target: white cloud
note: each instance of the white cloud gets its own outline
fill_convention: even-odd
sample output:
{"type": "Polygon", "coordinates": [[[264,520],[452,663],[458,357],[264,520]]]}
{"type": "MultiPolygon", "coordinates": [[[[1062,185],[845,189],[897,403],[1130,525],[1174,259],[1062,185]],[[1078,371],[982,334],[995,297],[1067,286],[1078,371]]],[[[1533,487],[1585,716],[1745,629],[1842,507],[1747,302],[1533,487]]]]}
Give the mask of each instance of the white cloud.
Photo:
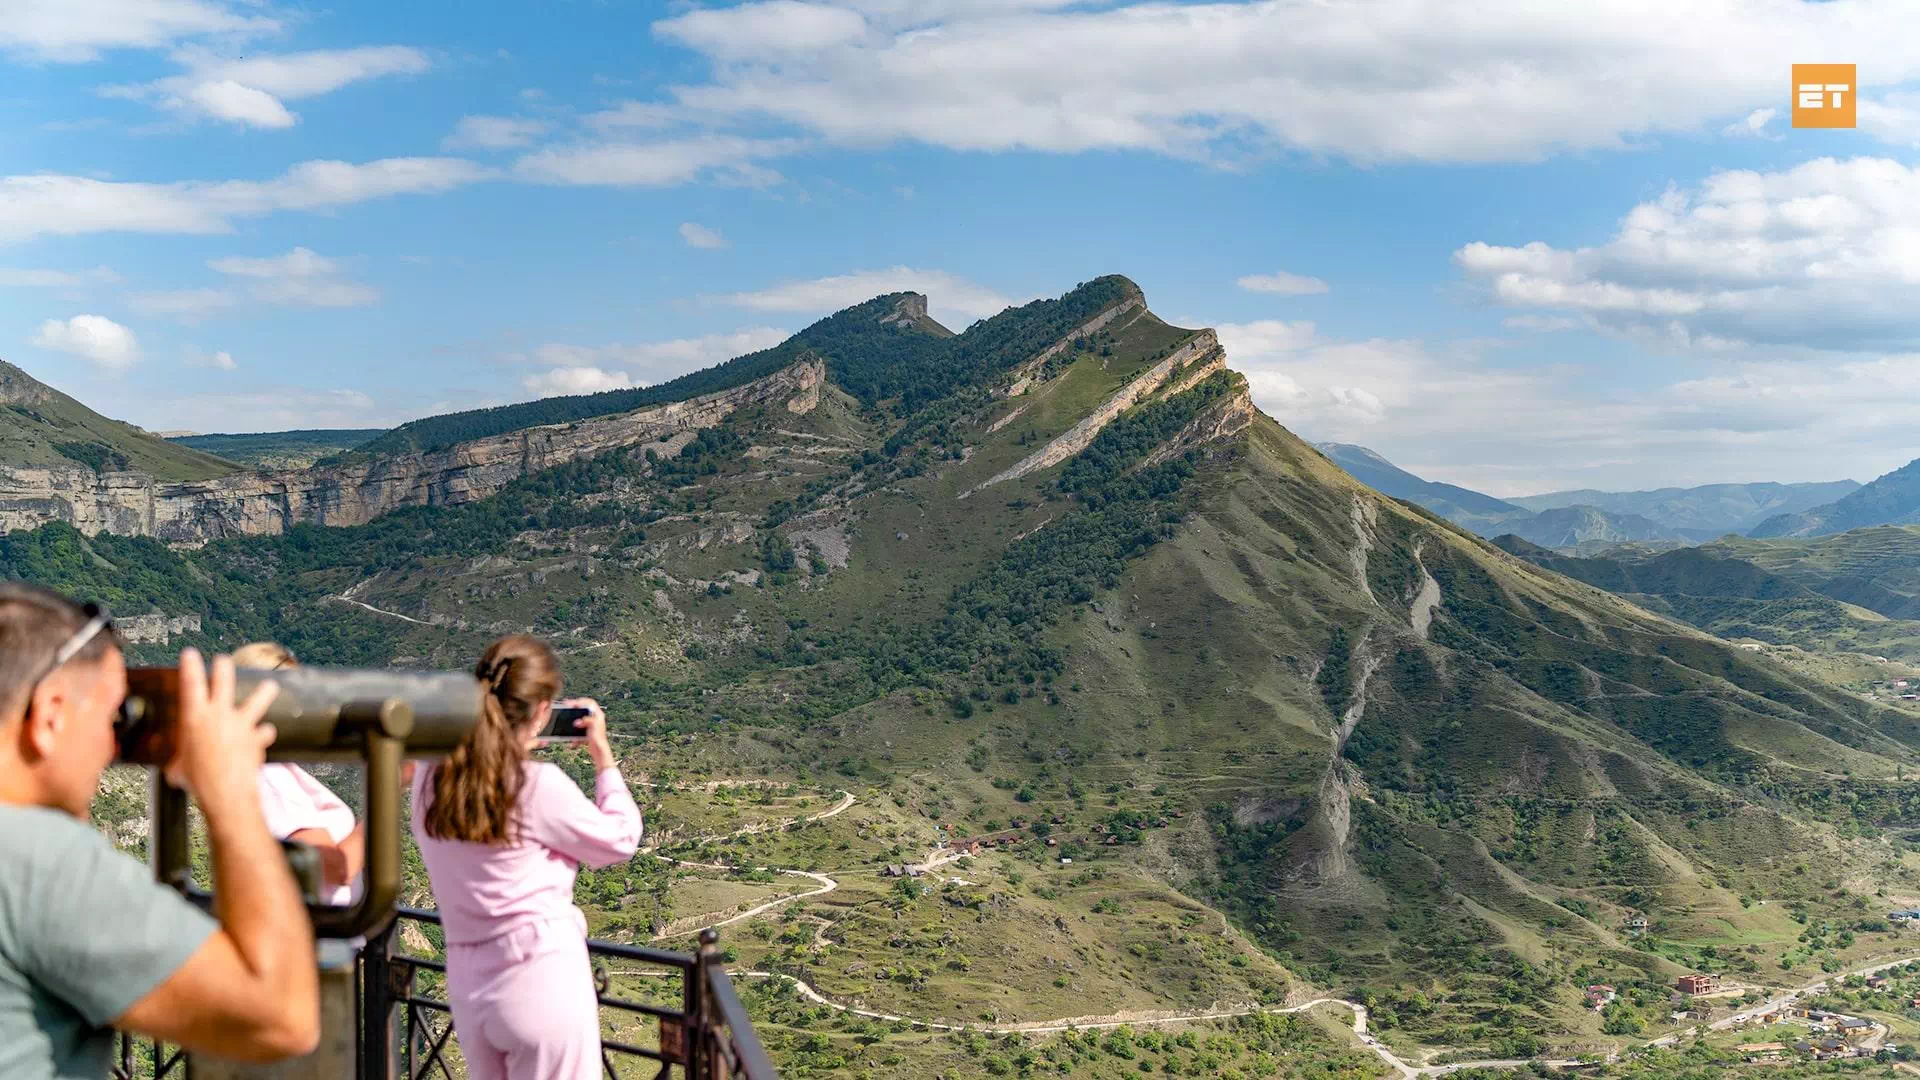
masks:
{"type": "Polygon", "coordinates": [[[50,319],[42,323],[30,341],[32,345],[81,357],[105,368],[124,369],[139,359],[139,346],[134,333],[126,327],[102,316],[82,313],[66,320],[50,319]]]}
{"type": "Polygon", "coordinates": [[[1761,108],[1755,110],[1739,121],[1728,125],[1721,130],[1723,135],[1734,138],[1757,138],[1777,140],[1784,137],[1769,134],[1767,127],[1778,114],[1775,108],[1761,108]]]}
{"type": "Polygon", "coordinates": [[[377,302],[380,293],[372,287],[345,279],[340,263],[302,247],[297,247],[281,255],[269,257],[230,256],[209,261],[208,266],[219,273],[251,280],[250,293],[255,300],[269,305],[324,308],[365,306],[377,302]]]}
{"type": "Polygon", "coordinates": [[[206,0],[8,0],[0,25],[0,49],[21,50],[39,58],[60,62],[82,62],[98,59],[103,50],[122,48],[159,49],[185,37],[214,33],[237,34],[272,32],[280,27],[278,21],[262,15],[240,15],[230,5],[206,0]]]}
{"type": "Polygon", "coordinates": [[[216,271],[225,274],[252,278],[273,279],[289,277],[316,277],[339,273],[339,264],[304,247],[296,247],[283,255],[260,258],[230,256],[210,260],[207,265],[216,271]]]}
{"type": "Polygon", "coordinates": [[[1276,320],[1259,320],[1254,322],[1237,324],[1229,323],[1216,327],[1216,332],[1229,357],[1265,358],[1305,347],[1316,340],[1315,324],[1307,321],[1287,322],[1276,320]]]}
{"type": "Polygon", "coordinates": [[[679,225],[678,233],[688,246],[698,249],[712,250],[726,248],[728,244],[724,236],[717,231],[692,222],[686,222],[679,225]]]}
{"type": "Polygon", "coordinates": [[[103,88],[105,95],[149,101],[163,108],[258,128],[283,129],[297,124],[297,117],[283,103],[323,95],[364,79],[425,72],[430,65],[425,53],[406,46],[370,46],[346,49],[225,58],[202,48],[183,48],[173,58],[188,70],[183,74],[143,84],[103,88]]]}
{"type": "Polygon", "coordinates": [[[720,302],[755,310],[789,312],[823,316],[887,293],[909,291],[927,294],[932,317],[957,331],[974,321],[998,313],[1017,302],[989,288],[944,271],[916,269],[900,266],[882,270],[867,270],[807,280],[788,282],[761,290],[728,294],[718,298],[720,302]]]}
{"type": "Polygon", "coordinates": [[[868,36],[868,24],[859,12],[826,3],[804,3],[793,0],[764,0],[731,9],[698,9],[656,25],[656,32],[697,50],[723,60],[764,60],[774,56],[796,56],[854,43],[868,36]]]}
{"type": "Polygon", "coordinates": [[[1469,5],[1432,0],[1325,3],[1314,0],[1100,4],[842,1],[809,3],[763,2],[695,9],[654,23],[655,34],[710,59],[708,78],[672,89],[667,102],[685,116],[783,123],[834,142],[861,146],[906,139],[958,150],[1132,150],[1226,162],[1290,151],[1371,161],[1529,161],[1558,151],[1628,148],[1661,133],[1707,134],[1782,100],[1789,65],[1808,56],[1843,56],[1856,63],[1871,92],[1920,77],[1920,54],[1909,47],[1912,12],[1903,4],[1821,4],[1790,0],[1698,0],[1683,5],[1624,0],[1574,5],[1505,0],[1469,5]]]}
{"type": "Polygon", "coordinates": [[[127,297],[129,305],[139,314],[171,316],[186,325],[193,325],[215,314],[233,309],[239,304],[239,297],[229,289],[208,287],[204,288],[134,292],[127,297]]]}
{"type": "Polygon", "coordinates": [[[106,266],[99,266],[90,270],[78,271],[0,267],[0,287],[57,287],[76,288],[91,284],[114,283],[121,280],[119,275],[106,266]]]}
{"type": "Polygon", "coordinates": [[[779,181],[779,175],[756,161],[794,152],[802,145],[793,139],[758,139],[729,135],[705,134],[648,143],[616,142],[589,142],[567,147],[546,149],[521,157],[514,165],[515,174],[528,182],[584,186],[663,187],[687,183],[706,175],[739,186],[763,187],[779,181]]]}
{"type": "Polygon", "coordinates": [[[602,392],[607,390],[632,388],[636,385],[627,372],[611,372],[592,367],[563,367],[523,377],[522,384],[527,391],[539,398],[602,392]]]}
{"type": "Polygon", "coordinates": [[[196,324],[216,314],[236,309],[246,303],[285,307],[336,308],[364,306],[378,302],[379,292],[370,286],[347,279],[340,263],[301,246],[280,255],[267,257],[229,256],[208,260],[207,267],[230,278],[241,279],[234,286],[212,287],[131,293],[128,304],[143,314],[170,316],[187,325],[196,324]]]}
{"type": "Polygon", "coordinates": [[[184,348],[184,362],[186,366],[196,368],[207,368],[225,371],[237,370],[238,365],[230,353],[225,351],[206,352],[195,346],[189,345],[184,348]]]}
{"type": "Polygon", "coordinates": [[[259,128],[278,129],[292,127],[298,120],[277,98],[263,91],[229,80],[202,82],[186,89],[178,100],[182,103],[190,103],[210,117],[259,128]]]}
{"type": "Polygon", "coordinates": [[[777,345],[791,335],[787,331],[770,327],[754,327],[735,331],[646,343],[591,346],[551,343],[535,347],[530,357],[516,356],[511,358],[552,368],[582,368],[608,372],[620,369],[641,375],[643,386],[777,345]]]}
{"type": "Polygon", "coordinates": [[[169,183],[117,182],[72,175],[32,174],[0,177],[0,244],[42,236],[121,232],[180,234],[214,234],[232,231],[232,220],[291,210],[324,210],[395,195],[437,193],[495,177],[497,173],[476,163],[456,158],[392,158],[363,163],[321,160],[304,162],[271,180],[192,181],[169,183]]]}
{"type": "Polygon", "coordinates": [[[1322,294],[1329,292],[1329,287],[1323,279],[1293,274],[1283,270],[1271,274],[1242,276],[1235,283],[1242,289],[1255,292],[1292,296],[1322,294]]]}
{"type": "Polygon", "coordinates": [[[442,140],[442,149],[506,149],[526,146],[549,129],[548,123],[536,119],[482,115],[466,115],[456,125],[454,132],[442,140]]]}
{"type": "Polygon", "coordinates": [[[1920,312],[1911,301],[1920,280],[1920,168],[1880,157],[1846,160],[1818,159],[1778,172],[1731,171],[1715,173],[1693,190],[1674,189],[1627,212],[1611,239],[1596,246],[1565,251],[1537,241],[1517,248],[1474,242],[1455,251],[1454,262],[1503,306],[1584,315],[1600,327],[1655,347],[1722,349],[1756,345],[1841,350],[1903,349],[1920,344],[1920,312]]]}

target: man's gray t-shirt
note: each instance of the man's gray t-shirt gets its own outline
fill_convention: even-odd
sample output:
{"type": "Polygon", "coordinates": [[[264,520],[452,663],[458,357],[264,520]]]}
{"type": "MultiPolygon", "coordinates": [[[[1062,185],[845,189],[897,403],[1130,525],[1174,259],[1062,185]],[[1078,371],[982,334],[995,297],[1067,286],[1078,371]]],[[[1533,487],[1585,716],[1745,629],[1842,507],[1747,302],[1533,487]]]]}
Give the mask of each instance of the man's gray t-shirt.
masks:
{"type": "Polygon", "coordinates": [[[10,1080],[101,1080],[108,1074],[113,1046],[111,1023],[181,967],[217,927],[213,920],[172,890],[154,882],[150,869],[119,851],[89,825],[59,811],[0,805],[0,1076],[10,1080]]]}

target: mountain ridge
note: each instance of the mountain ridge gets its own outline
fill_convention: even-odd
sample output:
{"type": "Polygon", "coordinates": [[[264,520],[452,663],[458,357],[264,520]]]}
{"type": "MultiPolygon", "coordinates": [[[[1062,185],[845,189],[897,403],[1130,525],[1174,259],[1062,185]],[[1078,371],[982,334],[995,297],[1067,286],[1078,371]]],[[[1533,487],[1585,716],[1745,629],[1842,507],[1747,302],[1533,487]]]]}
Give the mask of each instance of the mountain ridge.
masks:
{"type": "Polygon", "coordinates": [[[1762,521],[1747,534],[1756,538],[1824,536],[1870,526],[1920,523],[1920,458],[1873,480],[1839,499],[1795,513],[1780,514],[1762,521]]]}

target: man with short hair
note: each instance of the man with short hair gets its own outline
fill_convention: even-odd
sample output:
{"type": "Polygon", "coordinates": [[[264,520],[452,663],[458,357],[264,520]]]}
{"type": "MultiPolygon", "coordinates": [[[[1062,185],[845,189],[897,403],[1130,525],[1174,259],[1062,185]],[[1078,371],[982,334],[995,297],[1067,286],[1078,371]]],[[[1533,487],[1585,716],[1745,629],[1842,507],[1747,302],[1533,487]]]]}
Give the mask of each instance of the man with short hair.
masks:
{"type": "Polygon", "coordinates": [[[216,657],[210,672],[194,649],[181,653],[178,749],[166,775],[193,796],[206,818],[216,890],[212,918],[154,879],[146,866],[116,850],[85,821],[101,774],[115,755],[114,723],[128,688],[124,656],[106,615],[36,586],[0,582],[0,1076],[10,1080],[101,1080],[108,1075],[115,1027],[234,1061],[269,1061],[310,1053],[318,1039],[318,993],[312,929],[282,849],[266,829],[255,780],[273,729],[259,723],[277,688],[264,686],[236,705],[231,659],[216,657]]]}

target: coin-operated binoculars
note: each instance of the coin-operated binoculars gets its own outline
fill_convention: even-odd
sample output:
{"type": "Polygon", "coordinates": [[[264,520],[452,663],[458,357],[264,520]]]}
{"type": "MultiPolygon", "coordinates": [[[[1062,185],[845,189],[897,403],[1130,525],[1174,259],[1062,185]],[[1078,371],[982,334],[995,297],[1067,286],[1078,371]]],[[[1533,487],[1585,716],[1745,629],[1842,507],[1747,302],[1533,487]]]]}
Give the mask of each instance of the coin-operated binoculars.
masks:
{"type": "MultiPolygon", "coordinates": [[[[401,761],[442,757],[456,747],[481,720],[484,689],[471,674],[302,667],[237,671],[235,697],[242,701],[260,681],[274,681],[280,688],[265,718],[278,732],[266,755],[270,761],[361,763],[365,768],[363,817],[366,851],[363,889],[357,901],[346,908],[317,903],[309,881],[309,912],[322,948],[322,1037],[319,1049],[307,1058],[261,1069],[196,1059],[190,1074],[196,1078],[336,1078],[356,1075],[358,1029],[353,954],[343,941],[379,933],[392,921],[400,889],[401,761]]],[[[188,794],[168,783],[159,767],[173,758],[178,702],[178,672],[172,668],[129,669],[129,693],[117,726],[118,761],[152,767],[151,860],[157,880],[186,892],[191,885],[188,794]]]]}

